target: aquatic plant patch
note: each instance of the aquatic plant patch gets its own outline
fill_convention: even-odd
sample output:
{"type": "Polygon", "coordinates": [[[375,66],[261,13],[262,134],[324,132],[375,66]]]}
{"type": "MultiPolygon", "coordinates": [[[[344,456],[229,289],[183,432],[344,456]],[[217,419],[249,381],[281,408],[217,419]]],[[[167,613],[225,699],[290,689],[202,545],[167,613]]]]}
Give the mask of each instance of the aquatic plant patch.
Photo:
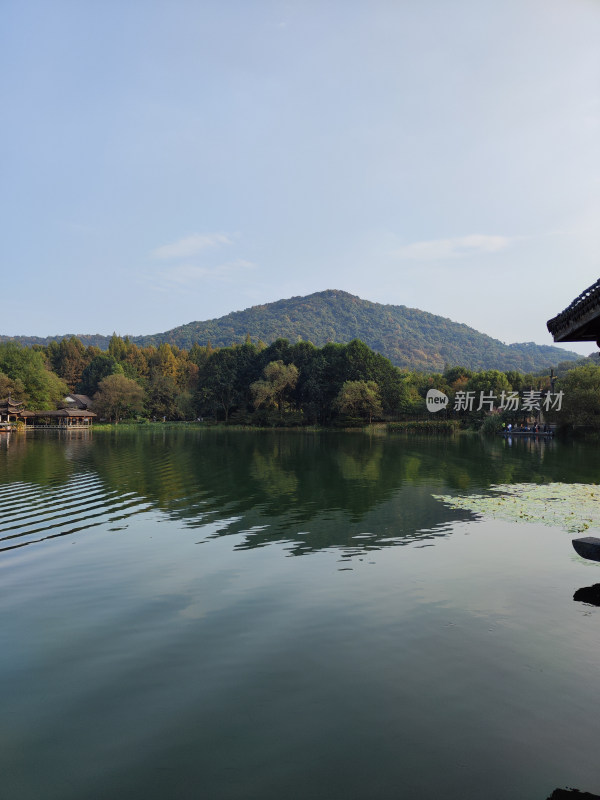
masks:
{"type": "Polygon", "coordinates": [[[600,528],[600,486],[593,484],[572,484],[560,483],[538,484],[526,483],[522,484],[508,484],[491,486],[487,494],[473,494],[461,496],[443,495],[432,495],[454,509],[465,509],[481,515],[513,522],[534,522],[562,528],[571,533],[579,533],[593,527],[600,528]]]}

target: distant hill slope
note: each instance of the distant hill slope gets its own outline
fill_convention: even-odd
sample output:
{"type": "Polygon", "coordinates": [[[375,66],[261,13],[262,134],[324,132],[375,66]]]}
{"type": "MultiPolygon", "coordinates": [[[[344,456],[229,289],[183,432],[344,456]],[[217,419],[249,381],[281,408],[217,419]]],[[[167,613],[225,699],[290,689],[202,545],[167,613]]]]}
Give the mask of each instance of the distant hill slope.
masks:
{"type": "Polygon", "coordinates": [[[554,347],[527,343],[507,345],[467,326],[436,315],[403,306],[385,305],[364,300],[343,291],[329,290],[302,297],[294,297],[232,313],[220,318],[203,322],[193,322],[154,336],[139,337],[139,343],[156,344],[166,341],[188,349],[195,341],[205,345],[209,339],[213,346],[225,346],[242,341],[247,333],[254,341],[261,339],[268,344],[280,336],[293,342],[302,339],[321,346],[329,342],[347,342],[355,338],[361,339],[373,349],[384,354],[397,366],[430,371],[442,371],[445,364],[466,366],[472,369],[520,369],[526,372],[537,371],[560,362],[580,358],[577,354],[554,347]]]}
{"type": "MultiPolygon", "coordinates": [[[[445,365],[461,365],[476,370],[487,369],[539,371],[562,362],[581,358],[578,354],[551,346],[523,343],[507,345],[467,326],[436,315],[403,306],[385,305],[364,300],[343,291],[329,290],[302,297],[294,297],[232,313],[217,319],[183,325],[166,332],[148,336],[130,337],[139,345],[157,345],[165,341],[186,349],[196,342],[205,345],[209,340],[214,347],[228,346],[235,342],[242,342],[247,334],[255,341],[270,343],[280,337],[292,341],[307,340],[320,347],[328,342],[347,342],[355,338],[361,339],[373,349],[385,355],[397,366],[427,371],[442,371],[445,365]]],[[[107,348],[109,337],[95,336],[79,336],[84,342],[107,348]]],[[[27,344],[43,344],[49,341],[30,337],[11,337],[27,344]]]]}

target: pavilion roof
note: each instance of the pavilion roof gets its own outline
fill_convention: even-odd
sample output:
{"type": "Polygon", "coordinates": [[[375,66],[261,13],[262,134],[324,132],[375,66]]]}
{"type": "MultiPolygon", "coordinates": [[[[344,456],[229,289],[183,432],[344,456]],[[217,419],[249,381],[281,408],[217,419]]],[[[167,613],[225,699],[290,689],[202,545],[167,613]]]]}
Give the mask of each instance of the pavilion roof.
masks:
{"type": "Polygon", "coordinates": [[[0,404],[1,406],[5,406],[9,405],[13,407],[23,406],[23,402],[16,402],[9,398],[4,398],[6,399],[0,400],[0,404]]]}
{"type": "Polygon", "coordinates": [[[69,393],[65,399],[68,403],[70,398],[77,403],[79,407],[84,408],[82,409],[88,408],[92,405],[93,401],[89,396],[82,394],[69,393]]]}
{"type": "Polygon", "coordinates": [[[96,417],[96,414],[90,411],[78,409],[58,409],[60,410],[38,411],[34,413],[38,417],[47,417],[80,418],[87,418],[96,417]]]}
{"type": "Polygon", "coordinates": [[[547,322],[547,327],[556,342],[571,341],[600,341],[600,279],[573,300],[567,308],[547,322]]]}

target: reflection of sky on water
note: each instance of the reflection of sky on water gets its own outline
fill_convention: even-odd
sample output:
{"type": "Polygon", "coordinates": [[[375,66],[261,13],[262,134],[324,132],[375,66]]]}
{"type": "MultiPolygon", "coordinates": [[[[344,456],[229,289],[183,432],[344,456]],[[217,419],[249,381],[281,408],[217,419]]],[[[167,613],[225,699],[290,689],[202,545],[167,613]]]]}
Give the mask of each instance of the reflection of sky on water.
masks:
{"type": "Polygon", "coordinates": [[[477,490],[496,482],[564,479],[571,458],[578,481],[595,470],[596,453],[555,447],[543,459],[525,448],[508,451],[502,443],[296,436],[218,437],[141,434],[80,441],[67,448],[43,440],[36,465],[37,438],[20,443],[11,462],[0,452],[2,524],[22,518],[24,539],[59,534],[52,542],[2,553],[0,560],[0,702],[7,724],[0,728],[0,767],[7,796],[72,800],[125,796],[148,799],[198,796],[272,800],[293,796],[326,798],[405,797],[481,800],[492,786],[499,799],[547,798],[556,786],[598,787],[595,750],[600,724],[593,693],[600,654],[597,607],[572,600],[577,588],[598,583],[600,565],[588,566],[572,553],[568,535],[557,528],[470,519],[466,511],[450,512],[430,495],[477,490]],[[310,551],[311,558],[285,557],[310,551]]]}
{"type": "MultiPolygon", "coordinates": [[[[286,542],[239,552],[244,534],[210,540],[197,548],[193,531],[156,511],[131,517],[127,535],[101,529],[96,536],[57,540],[50,563],[41,548],[11,553],[11,569],[0,569],[3,602],[12,597],[19,614],[5,620],[3,630],[12,647],[0,659],[0,671],[10,678],[11,697],[3,697],[3,707],[20,718],[14,742],[38,748],[38,775],[49,776],[69,799],[90,782],[91,763],[109,763],[91,796],[116,796],[125,784],[136,798],[133,782],[151,799],[165,792],[167,785],[148,768],[148,756],[219,796],[231,740],[236,746],[236,763],[245,775],[262,775],[260,797],[273,798],[292,780],[308,795],[319,783],[333,799],[352,796],[352,786],[366,792],[377,774],[385,774],[384,786],[407,786],[414,797],[428,797],[444,790],[449,798],[480,798],[492,781],[499,797],[547,797],[554,786],[574,784],[594,788],[595,762],[588,757],[600,730],[586,687],[594,684],[600,645],[595,634],[597,618],[571,597],[581,575],[580,564],[564,556],[568,541],[559,530],[494,522],[452,524],[453,536],[437,540],[435,547],[411,545],[352,558],[352,571],[339,572],[339,550],[323,549],[309,559],[285,559],[286,542]],[[263,752],[278,753],[287,768],[273,770],[260,759],[263,752]],[[95,722],[86,737],[74,737],[75,721],[83,718],[95,722]],[[59,770],[68,752],[70,793],[59,770]],[[44,672],[31,684],[31,665],[40,663],[44,672]],[[47,696],[42,717],[37,705],[47,696]],[[434,758],[437,770],[425,769],[434,758]]],[[[0,763],[14,754],[12,744],[0,757],[0,763]]],[[[3,774],[14,776],[17,757],[3,774]]],[[[393,797],[386,787],[378,796],[393,797]]],[[[240,788],[233,798],[247,797],[240,788]]]]}

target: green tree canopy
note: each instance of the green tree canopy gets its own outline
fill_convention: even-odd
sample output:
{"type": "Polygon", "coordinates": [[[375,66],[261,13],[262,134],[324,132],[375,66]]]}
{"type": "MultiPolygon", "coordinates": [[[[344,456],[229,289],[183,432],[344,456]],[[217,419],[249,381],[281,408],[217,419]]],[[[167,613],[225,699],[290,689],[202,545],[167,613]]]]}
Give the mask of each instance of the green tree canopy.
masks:
{"type": "Polygon", "coordinates": [[[2,372],[0,372],[0,400],[6,400],[10,394],[10,396],[13,402],[20,402],[24,401],[26,397],[25,388],[23,382],[19,379],[14,380],[10,378],[2,372]]]}
{"type": "Polygon", "coordinates": [[[115,358],[107,353],[102,353],[92,359],[82,372],[81,380],[78,386],[79,391],[84,394],[91,396],[97,391],[100,383],[104,378],[114,374],[123,374],[123,367],[117,362],[115,358]]]}
{"type": "Polygon", "coordinates": [[[208,412],[216,414],[222,411],[226,422],[229,417],[229,413],[234,406],[239,393],[239,387],[237,381],[237,372],[238,364],[234,348],[225,348],[213,352],[198,375],[200,406],[208,412]]]}
{"type": "Polygon", "coordinates": [[[263,371],[264,379],[254,382],[251,386],[252,399],[255,407],[274,405],[281,415],[283,411],[286,396],[295,387],[298,380],[299,370],[294,364],[285,364],[280,360],[269,362],[263,371]]]}
{"type": "Polygon", "coordinates": [[[358,417],[362,419],[368,419],[370,424],[374,416],[380,416],[382,413],[382,406],[377,383],[373,381],[346,381],[343,385],[337,397],[335,402],[337,406],[342,413],[352,417],[358,417]]]}
{"type": "Polygon", "coordinates": [[[132,417],[141,412],[143,408],[144,392],[137,382],[120,374],[112,374],[102,379],[98,386],[98,390],[94,396],[94,408],[98,414],[118,423],[121,419],[132,417]]]}
{"type": "Polygon", "coordinates": [[[146,409],[149,416],[154,417],[173,419],[178,417],[178,410],[177,401],[178,393],[177,386],[172,376],[156,374],[151,379],[148,385],[146,400],[146,409]]]}
{"type": "Polygon", "coordinates": [[[481,391],[488,393],[493,393],[499,396],[502,391],[510,391],[511,387],[507,378],[506,374],[497,370],[487,370],[472,374],[466,385],[467,391],[474,391],[478,394],[481,391]]]}
{"type": "Polygon", "coordinates": [[[555,419],[574,427],[585,427],[600,430],[600,365],[590,364],[569,371],[560,381],[559,389],[564,392],[564,397],[561,412],[556,412],[555,419]]]}
{"type": "Polygon", "coordinates": [[[462,379],[468,379],[472,377],[474,371],[461,366],[447,367],[443,374],[443,376],[448,385],[453,385],[458,381],[462,381],[462,379]]]}
{"type": "Polygon", "coordinates": [[[9,341],[0,344],[0,371],[13,381],[20,381],[24,400],[30,409],[46,410],[55,408],[68,392],[68,387],[57,375],[49,370],[46,366],[43,353],[39,350],[30,349],[9,341]]]}

